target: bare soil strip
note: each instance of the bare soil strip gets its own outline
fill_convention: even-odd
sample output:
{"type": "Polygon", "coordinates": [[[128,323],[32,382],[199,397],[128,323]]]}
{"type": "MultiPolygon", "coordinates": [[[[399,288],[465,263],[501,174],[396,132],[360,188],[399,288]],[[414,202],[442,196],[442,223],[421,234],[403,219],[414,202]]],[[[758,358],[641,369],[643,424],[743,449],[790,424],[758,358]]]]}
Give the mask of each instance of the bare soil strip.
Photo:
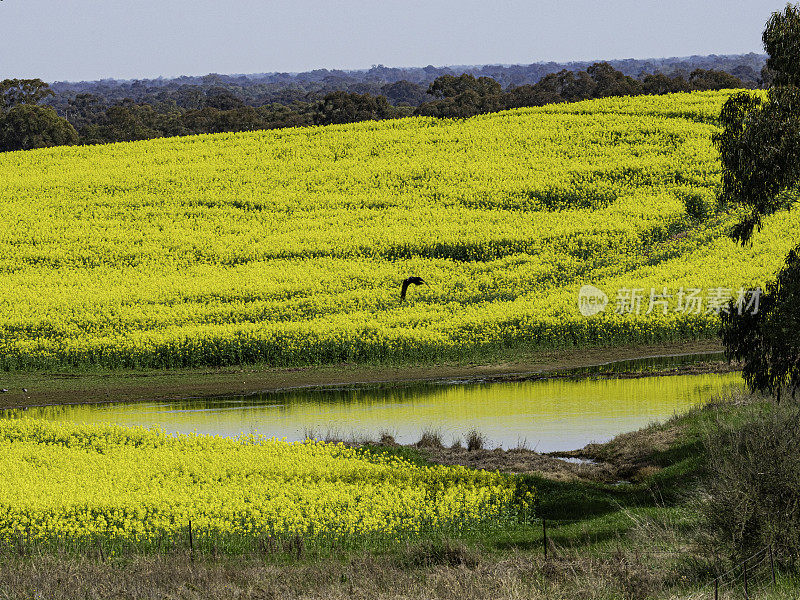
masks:
{"type": "MultiPolygon", "coordinates": [[[[517,353],[493,357],[492,361],[428,365],[378,365],[346,364],[300,368],[280,368],[256,366],[222,368],[136,371],[42,372],[7,372],[0,377],[0,409],[59,404],[176,400],[197,397],[246,394],[311,387],[338,387],[442,381],[508,381],[539,378],[553,375],[565,370],[589,367],[626,360],[721,351],[721,346],[715,339],[645,346],[604,347],[546,351],[529,354],[517,353]]],[[[687,365],[686,369],[669,369],[663,373],[724,371],[731,369],[721,360],[705,365],[687,365]]],[[[615,373],[615,377],[642,376],[641,373],[615,373]]]]}

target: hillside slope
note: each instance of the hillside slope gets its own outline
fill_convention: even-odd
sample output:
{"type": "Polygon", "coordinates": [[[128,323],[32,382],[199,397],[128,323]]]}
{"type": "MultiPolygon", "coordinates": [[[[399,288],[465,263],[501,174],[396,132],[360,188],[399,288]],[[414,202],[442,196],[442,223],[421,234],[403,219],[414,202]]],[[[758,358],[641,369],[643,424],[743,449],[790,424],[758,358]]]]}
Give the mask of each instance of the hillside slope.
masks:
{"type": "Polygon", "coordinates": [[[106,367],[168,367],[256,363],[292,365],[355,361],[435,361],[503,347],[543,348],[687,339],[714,335],[716,314],[676,311],[678,288],[731,289],[762,283],[779,268],[800,220],[795,211],[773,218],[751,247],[740,248],[725,236],[735,216],[715,209],[720,170],[710,138],[726,91],[652,97],[618,98],[511,111],[452,122],[421,118],[326,127],[176,138],[93,147],[57,148],[0,155],[0,353],[0,366],[10,370],[98,365],[106,367]],[[578,289],[593,283],[610,296],[607,312],[588,318],[578,312],[578,289]],[[624,287],[645,289],[642,314],[614,314],[615,294],[624,287]],[[646,312],[650,287],[674,293],[667,315],[646,312]],[[410,274],[423,276],[431,286],[411,289],[407,303],[399,301],[399,283],[410,274]]]}

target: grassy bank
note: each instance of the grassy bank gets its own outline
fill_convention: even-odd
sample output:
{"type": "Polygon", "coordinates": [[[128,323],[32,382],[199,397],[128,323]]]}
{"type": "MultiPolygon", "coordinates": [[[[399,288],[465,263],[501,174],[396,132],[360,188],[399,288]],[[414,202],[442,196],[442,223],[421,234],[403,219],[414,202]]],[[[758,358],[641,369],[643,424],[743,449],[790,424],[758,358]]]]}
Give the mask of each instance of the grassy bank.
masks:
{"type": "MultiPolygon", "coordinates": [[[[760,398],[738,397],[701,407],[667,421],[570,453],[593,463],[570,464],[523,449],[505,451],[440,447],[434,440],[410,448],[378,443],[367,448],[371,453],[397,455],[414,464],[469,462],[479,467],[493,456],[507,457],[509,470],[526,473],[538,493],[537,520],[506,527],[463,531],[456,539],[444,533],[420,536],[393,543],[366,543],[359,547],[326,549],[314,544],[264,546],[236,557],[219,556],[208,550],[192,552],[184,546],[148,556],[133,554],[110,556],[98,548],[79,554],[4,548],[0,558],[0,587],[8,598],[162,598],[274,598],[566,598],[713,598],[713,579],[720,577],[720,599],[744,597],[742,570],[725,559],[722,548],[716,557],[704,541],[700,482],[706,474],[708,433],[720,425],[746,424],[775,411],[772,404],[760,398]],[[545,559],[542,518],[547,520],[548,554],[545,559]],[[564,465],[560,470],[544,467],[552,461],[564,465]]],[[[788,571],[776,570],[776,583],[763,553],[750,563],[749,592],[755,598],[795,598],[800,587],[788,571]]]]}
{"type": "Polygon", "coordinates": [[[717,339],[643,346],[634,345],[532,352],[498,352],[486,355],[476,355],[471,360],[433,365],[413,363],[382,364],[378,365],[349,363],[301,368],[278,368],[263,366],[210,369],[138,370],[112,370],[94,369],[63,372],[19,371],[0,373],[0,389],[8,390],[0,395],[0,409],[42,405],[153,400],[175,400],[190,397],[242,394],[316,386],[347,386],[446,379],[470,379],[503,378],[518,374],[544,374],[616,361],[663,355],[715,352],[722,349],[717,339]]]}

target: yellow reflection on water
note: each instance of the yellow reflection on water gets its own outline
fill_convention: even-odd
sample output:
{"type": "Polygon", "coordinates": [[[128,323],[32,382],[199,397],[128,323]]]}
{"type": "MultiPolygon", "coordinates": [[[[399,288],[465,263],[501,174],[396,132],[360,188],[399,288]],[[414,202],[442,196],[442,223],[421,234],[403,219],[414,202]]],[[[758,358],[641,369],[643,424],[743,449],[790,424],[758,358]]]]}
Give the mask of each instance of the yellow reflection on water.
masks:
{"type": "Polygon", "coordinates": [[[616,379],[556,379],[510,383],[411,386],[380,389],[323,391],[300,391],[249,396],[161,403],[142,403],[49,407],[25,411],[26,416],[81,422],[108,422],[126,425],[158,426],[170,432],[196,432],[228,436],[254,432],[291,440],[302,439],[306,430],[312,429],[321,437],[330,432],[345,437],[355,434],[374,438],[382,431],[390,431],[401,444],[415,442],[424,429],[438,429],[448,444],[475,426],[495,445],[510,448],[524,441],[528,447],[543,451],[576,449],[592,441],[603,442],[620,433],[636,429],[743,386],[740,374],[733,373],[616,379]]]}

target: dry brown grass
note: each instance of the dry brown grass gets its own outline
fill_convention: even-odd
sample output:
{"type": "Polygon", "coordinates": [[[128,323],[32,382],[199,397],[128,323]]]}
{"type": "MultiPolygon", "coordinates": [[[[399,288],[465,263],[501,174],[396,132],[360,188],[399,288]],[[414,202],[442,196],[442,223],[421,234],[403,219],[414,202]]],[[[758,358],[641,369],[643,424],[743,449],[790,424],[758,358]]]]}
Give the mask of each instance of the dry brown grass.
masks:
{"type": "Polygon", "coordinates": [[[467,450],[472,451],[483,450],[486,445],[487,441],[484,435],[477,430],[478,429],[473,428],[467,433],[466,438],[467,450]]]}
{"type": "Polygon", "coordinates": [[[424,457],[431,462],[448,465],[460,465],[476,469],[497,470],[508,473],[535,474],[558,481],[572,481],[581,480],[603,482],[613,482],[619,479],[611,464],[575,464],[526,449],[518,448],[507,450],[500,448],[470,450],[459,445],[448,448],[425,447],[420,448],[424,457]]]}
{"type": "Polygon", "coordinates": [[[0,562],[0,598],[12,600],[38,598],[57,600],[91,599],[150,600],[172,598],[190,600],[299,598],[314,599],[424,599],[495,600],[501,598],[568,600],[602,598],[642,598],[663,592],[660,576],[623,554],[603,559],[554,557],[545,562],[542,558],[517,555],[501,558],[483,558],[473,550],[467,550],[455,543],[448,545],[412,545],[399,555],[377,557],[366,555],[348,560],[280,565],[272,565],[250,559],[192,561],[186,556],[139,557],[120,561],[71,559],[48,556],[23,560],[13,559],[0,562]]]}
{"type": "Polygon", "coordinates": [[[397,445],[393,433],[387,430],[384,430],[379,433],[379,445],[395,446],[397,445]]]}
{"type": "Polygon", "coordinates": [[[435,449],[441,449],[444,447],[442,435],[441,431],[437,429],[425,429],[422,433],[420,440],[416,444],[416,448],[435,449]]]}

